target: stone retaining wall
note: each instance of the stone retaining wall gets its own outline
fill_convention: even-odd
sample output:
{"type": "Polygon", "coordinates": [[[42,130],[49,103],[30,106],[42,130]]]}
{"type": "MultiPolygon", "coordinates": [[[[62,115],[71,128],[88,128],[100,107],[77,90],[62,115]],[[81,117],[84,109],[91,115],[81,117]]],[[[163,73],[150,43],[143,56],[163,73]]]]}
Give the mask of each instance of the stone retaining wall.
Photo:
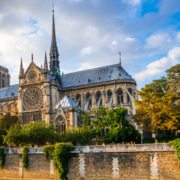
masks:
{"type": "MultiPolygon", "coordinates": [[[[175,156],[174,149],[168,144],[147,144],[145,145],[130,145],[108,146],[100,146],[78,147],[74,150],[74,153],[77,153],[77,157],[75,156],[72,157],[69,162],[69,172],[67,176],[69,180],[104,180],[108,179],[121,180],[146,180],[155,179],[164,180],[175,179],[180,180],[180,166],[175,156]],[[79,151],[84,153],[78,153],[79,151]]],[[[28,171],[27,172],[23,170],[20,155],[21,157],[21,149],[5,149],[6,156],[4,169],[0,170],[0,179],[15,180],[46,180],[44,179],[58,180],[58,176],[56,168],[53,164],[52,160],[46,159],[44,154],[42,151],[43,148],[38,148],[34,149],[30,148],[28,153],[29,163],[28,171]]]]}

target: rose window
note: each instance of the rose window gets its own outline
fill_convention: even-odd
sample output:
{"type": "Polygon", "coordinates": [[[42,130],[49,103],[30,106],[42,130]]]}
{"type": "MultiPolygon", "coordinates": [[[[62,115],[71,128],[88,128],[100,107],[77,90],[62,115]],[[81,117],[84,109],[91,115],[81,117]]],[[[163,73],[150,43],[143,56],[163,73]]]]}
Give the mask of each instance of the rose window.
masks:
{"type": "Polygon", "coordinates": [[[23,96],[23,109],[26,110],[32,110],[39,109],[43,108],[43,95],[42,90],[38,87],[30,87],[32,88],[28,88],[25,92],[23,96]]]}
{"type": "Polygon", "coordinates": [[[37,76],[37,73],[33,70],[32,70],[28,73],[28,77],[29,81],[35,81],[37,76]]]}

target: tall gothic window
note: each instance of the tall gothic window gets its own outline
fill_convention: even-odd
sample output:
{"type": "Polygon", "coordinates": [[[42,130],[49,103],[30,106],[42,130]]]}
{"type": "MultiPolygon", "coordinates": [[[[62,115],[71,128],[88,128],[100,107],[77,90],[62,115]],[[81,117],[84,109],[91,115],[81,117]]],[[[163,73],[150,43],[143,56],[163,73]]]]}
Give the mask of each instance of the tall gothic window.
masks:
{"type": "Polygon", "coordinates": [[[5,78],[3,74],[2,81],[2,87],[5,87],[5,78]]]}
{"type": "Polygon", "coordinates": [[[109,102],[112,96],[112,91],[110,90],[107,91],[107,96],[108,102],[109,102]]]}
{"type": "Polygon", "coordinates": [[[123,104],[123,91],[120,89],[118,89],[117,92],[117,103],[118,105],[123,104]]]}
{"type": "Polygon", "coordinates": [[[66,131],[66,125],[64,117],[60,116],[59,116],[56,121],[56,124],[57,132],[60,134],[66,131]]]}
{"type": "Polygon", "coordinates": [[[38,112],[31,112],[23,113],[22,116],[23,120],[23,124],[27,124],[31,123],[35,121],[41,121],[42,120],[42,116],[41,111],[36,111],[38,112]]]}
{"type": "MultiPolygon", "coordinates": [[[[98,103],[101,96],[101,92],[99,90],[96,94],[96,105],[98,103]]],[[[99,106],[102,106],[102,98],[101,98],[99,106]]]]}
{"type": "MultiPolygon", "coordinates": [[[[129,95],[127,93],[127,103],[130,104],[131,104],[131,101],[129,95]]],[[[128,88],[128,92],[132,95],[132,89],[130,88],[128,88]]]]}
{"type": "MultiPolygon", "coordinates": [[[[91,109],[92,107],[92,103],[91,99],[89,100],[88,109],[91,109]]],[[[90,97],[91,96],[89,92],[86,94],[86,102],[90,97]]]]}
{"type": "Polygon", "coordinates": [[[76,96],[76,101],[77,105],[81,108],[81,96],[82,95],[78,94],[76,96]]]}

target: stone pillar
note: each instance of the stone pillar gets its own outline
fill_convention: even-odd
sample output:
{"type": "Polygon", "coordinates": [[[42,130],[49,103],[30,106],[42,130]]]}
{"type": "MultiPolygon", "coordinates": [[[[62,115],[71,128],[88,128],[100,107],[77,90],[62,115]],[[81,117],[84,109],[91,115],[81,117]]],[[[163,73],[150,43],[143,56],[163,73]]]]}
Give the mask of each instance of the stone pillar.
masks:
{"type": "Polygon", "coordinates": [[[86,155],[82,154],[79,154],[79,173],[81,177],[84,177],[85,175],[85,157],[84,156],[86,155]]]}
{"type": "Polygon", "coordinates": [[[157,153],[154,153],[154,156],[152,153],[151,160],[150,168],[151,170],[151,174],[150,179],[155,180],[155,179],[159,179],[158,176],[159,176],[158,171],[157,157],[157,153]]]}
{"type": "Polygon", "coordinates": [[[116,85],[114,85],[114,89],[113,93],[115,91],[113,98],[113,106],[115,106],[116,108],[117,104],[117,94],[116,85]]]}
{"type": "Polygon", "coordinates": [[[84,110],[84,91],[82,89],[81,100],[81,109],[84,110]]]}
{"type": "Polygon", "coordinates": [[[112,168],[113,172],[111,173],[113,173],[113,177],[116,178],[120,177],[119,176],[119,162],[118,157],[113,157],[112,162],[112,168]]]}

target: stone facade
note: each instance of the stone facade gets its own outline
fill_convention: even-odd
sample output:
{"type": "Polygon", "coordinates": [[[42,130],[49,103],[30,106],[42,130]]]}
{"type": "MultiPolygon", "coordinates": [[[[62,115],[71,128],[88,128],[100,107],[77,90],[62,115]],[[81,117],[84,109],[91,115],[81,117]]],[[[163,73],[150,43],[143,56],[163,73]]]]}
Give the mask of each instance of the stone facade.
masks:
{"type": "MultiPolygon", "coordinates": [[[[106,147],[99,146],[87,147],[78,147],[81,149],[93,149],[98,151],[102,150],[107,152],[87,152],[79,153],[71,158],[69,162],[69,171],[67,177],[68,180],[106,180],[111,179],[118,180],[122,179],[123,180],[156,180],[154,179],[163,180],[169,180],[173,179],[180,180],[180,166],[175,156],[174,148],[173,150],[169,144],[155,144],[150,145],[125,145],[106,147]]],[[[37,149],[30,149],[28,156],[29,162],[28,171],[24,171],[22,168],[21,157],[20,149],[16,150],[17,149],[12,150],[6,149],[5,154],[6,152],[5,166],[0,172],[0,179],[11,179],[24,180],[28,179],[35,180],[49,179],[54,180],[58,180],[58,176],[56,168],[53,164],[52,160],[44,158],[46,154],[42,153],[42,148],[37,149]]],[[[77,148],[74,152],[76,152],[77,148]]]]}

